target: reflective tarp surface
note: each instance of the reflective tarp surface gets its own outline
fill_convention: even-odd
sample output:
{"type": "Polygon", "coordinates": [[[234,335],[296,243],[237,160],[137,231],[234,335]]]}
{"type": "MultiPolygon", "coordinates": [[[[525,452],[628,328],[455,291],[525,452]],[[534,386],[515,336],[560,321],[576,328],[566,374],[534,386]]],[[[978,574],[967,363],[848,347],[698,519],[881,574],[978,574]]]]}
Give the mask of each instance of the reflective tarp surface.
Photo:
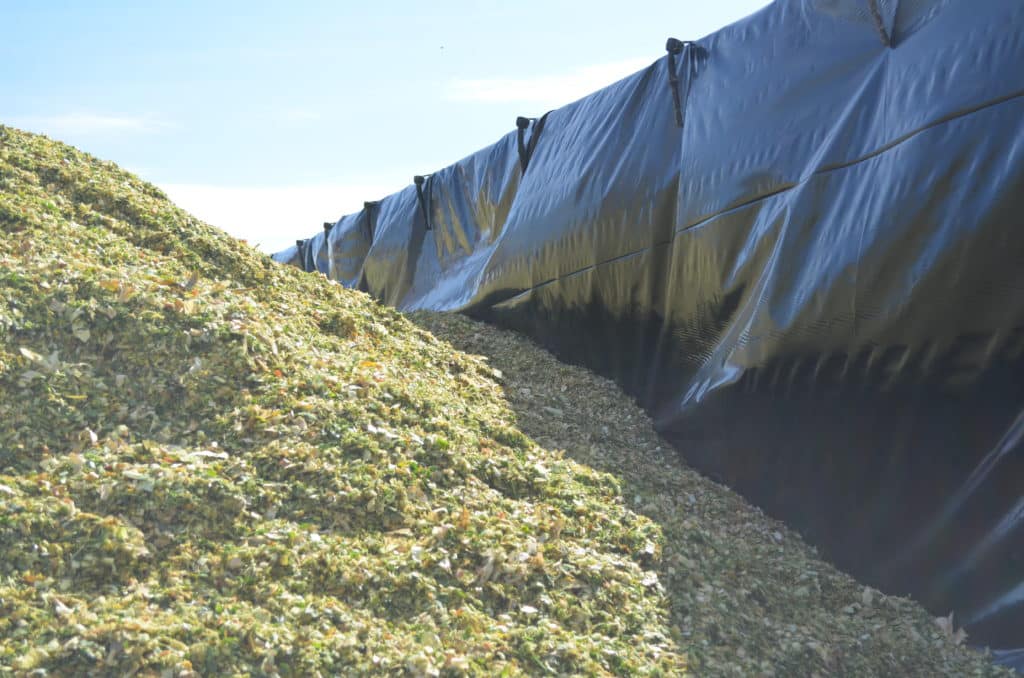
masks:
{"type": "MultiPolygon", "coordinates": [[[[651,412],[659,428],[691,463],[797,528],[837,564],[885,591],[912,595],[938,615],[954,611],[977,642],[1003,648],[1024,647],[1024,188],[1024,2],[1007,0],[779,0],[755,15],[693,43],[681,43],[646,69],[512,132],[490,146],[363,210],[275,257],[364,290],[399,308],[460,311],[525,332],[559,355],[615,378],[651,412]]],[[[1020,664],[1020,652],[1000,656],[1020,664]]]]}

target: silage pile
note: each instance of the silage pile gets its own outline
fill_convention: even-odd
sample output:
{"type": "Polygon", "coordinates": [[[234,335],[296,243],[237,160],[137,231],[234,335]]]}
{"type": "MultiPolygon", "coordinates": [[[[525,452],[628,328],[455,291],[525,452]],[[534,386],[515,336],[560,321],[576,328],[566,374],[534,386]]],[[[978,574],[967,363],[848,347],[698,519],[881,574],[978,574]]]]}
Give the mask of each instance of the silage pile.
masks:
{"type": "Polygon", "coordinates": [[[461,351],[484,356],[503,373],[503,392],[516,416],[514,424],[544,448],[566,451],[566,456],[590,468],[615,474],[629,507],[654,521],[661,529],[663,546],[657,571],[669,597],[672,627],[697,673],[713,675],[926,676],[1015,675],[1005,669],[997,669],[965,647],[966,633],[956,626],[955,614],[934,618],[910,599],[882,595],[828,564],[792,530],[770,518],[729,489],[698,474],[654,430],[649,417],[611,381],[560,361],[525,337],[457,315],[416,312],[410,319],[461,351]]]}
{"type": "Polygon", "coordinates": [[[993,672],[985,657],[967,650],[912,603],[870,592],[819,561],[796,537],[660,451],[645,419],[611,385],[557,363],[520,339],[451,317],[436,327],[474,352],[498,349],[493,362],[459,352],[367,297],[271,261],[172,206],[158,190],[113,166],[36,135],[0,128],[0,671],[39,675],[321,675],[378,673],[415,675],[682,674],[690,667],[707,674],[981,674],[993,672]]]}

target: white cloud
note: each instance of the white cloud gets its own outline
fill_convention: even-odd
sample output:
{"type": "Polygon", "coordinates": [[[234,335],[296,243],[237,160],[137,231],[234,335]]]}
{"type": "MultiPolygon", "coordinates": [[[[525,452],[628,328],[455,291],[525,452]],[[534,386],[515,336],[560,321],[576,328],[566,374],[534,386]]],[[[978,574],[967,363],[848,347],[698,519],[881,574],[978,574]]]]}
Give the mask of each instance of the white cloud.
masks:
{"type": "Polygon", "coordinates": [[[111,115],[78,112],[51,116],[27,116],[11,118],[11,122],[13,126],[58,137],[69,137],[94,134],[123,133],[149,133],[169,128],[171,124],[151,116],[133,116],[111,115]]]}
{"type": "Polygon", "coordinates": [[[293,245],[296,239],[311,237],[319,231],[325,221],[333,222],[345,214],[360,211],[364,201],[377,200],[402,188],[401,182],[382,182],[378,184],[329,184],[271,187],[231,187],[190,184],[159,184],[172,201],[195,216],[271,254],[293,245]]]}
{"type": "Polygon", "coordinates": [[[559,74],[533,76],[521,78],[458,79],[448,83],[447,98],[453,101],[499,103],[509,102],[526,103],[554,108],[567,104],[651,65],[651,58],[639,58],[594,65],[559,74]]]}

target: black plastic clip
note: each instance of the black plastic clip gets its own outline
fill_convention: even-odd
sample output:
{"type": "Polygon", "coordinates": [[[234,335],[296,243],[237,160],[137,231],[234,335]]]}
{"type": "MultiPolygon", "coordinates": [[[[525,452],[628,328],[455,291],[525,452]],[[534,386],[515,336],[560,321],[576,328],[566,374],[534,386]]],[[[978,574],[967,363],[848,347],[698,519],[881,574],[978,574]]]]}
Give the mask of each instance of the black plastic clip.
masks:
{"type": "Polygon", "coordinates": [[[517,144],[521,169],[521,173],[525,173],[531,157],[536,147],[537,142],[542,131],[547,117],[549,113],[545,113],[540,119],[520,116],[516,118],[517,133],[517,144]],[[532,123],[533,129],[529,142],[525,142],[525,133],[532,123]]]}
{"type": "Polygon", "coordinates": [[[329,234],[331,230],[335,224],[332,222],[323,222],[323,229],[325,234],[329,234]]]}
{"type": "Polygon", "coordinates": [[[414,178],[414,183],[416,186],[418,201],[424,218],[426,231],[432,230],[428,209],[423,187],[431,175],[422,176],[417,174],[414,178]]]}

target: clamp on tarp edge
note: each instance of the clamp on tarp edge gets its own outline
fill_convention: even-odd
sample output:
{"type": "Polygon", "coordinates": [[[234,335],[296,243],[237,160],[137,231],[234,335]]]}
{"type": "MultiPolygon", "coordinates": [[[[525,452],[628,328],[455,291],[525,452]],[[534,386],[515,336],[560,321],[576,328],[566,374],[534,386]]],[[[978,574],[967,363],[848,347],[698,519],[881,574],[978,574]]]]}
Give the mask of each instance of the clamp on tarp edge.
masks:
{"type": "MultiPolygon", "coordinates": [[[[430,220],[429,213],[424,192],[424,184],[428,184],[428,179],[433,175],[416,175],[414,178],[414,183],[416,187],[418,200],[424,220],[426,230],[432,230],[432,226],[430,220]]],[[[429,184],[426,189],[429,191],[429,184]]]]}
{"type": "Polygon", "coordinates": [[[536,148],[539,139],[550,111],[549,111],[539,118],[529,118],[521,116],[517,117],[516,121],[517,131],[517,145],[521,169],[521,173],[525,174],[530,160],[536,148]],[[525,140],[525,132],[532,125],[533,129],[528,143],[525,140]]]}
{"type": "Polygon", "coordinates": [[[364,201],[363,206],[364,211],[366,214],[366,221],[369,240],[372,242],[375,230],[374,215],[374,209],[379,205],[380,201],[364,201]]]}
{"type": "Polygon", "coordinates": [[[689,73],[686,79],[686,92],[681,96],[679,78],[677,72],[677,57],[684,56],[684,61],[689,67],[690,59],[685,58],[691,50],[696,50],[695,55],[703,54],[703,48],[691,41],[682,41],[671,37],[667,39],[665,48],[668,54],[667,63],[669,86],[671,91],[676,123],[677,127],[684,128],[684,114],[685,100],[688,96],[691,77],[689,73]]]}
{"type": "Polygon", "coordinates": [[[525,174],[530,160],[535,150],[539,138],[543,130],[545,123],[550,111],[549,111],[539,118],[529,118],[521,116],[517,117],[516,121],[517,133],[517,145],[521,169],[521,173],[525,174]],[[525,132],[532,125],[533,129],[528,143],[525,140],[525,132]]]}
{"type": "Polygon", "coordinates": [[[524,139],[526,129],[530,126],[531,119],[519,115],[516,120],[517,134],[517,144],[521,173],[524,174],[528,164],[528,153],[526,143],[524,139]]]}

